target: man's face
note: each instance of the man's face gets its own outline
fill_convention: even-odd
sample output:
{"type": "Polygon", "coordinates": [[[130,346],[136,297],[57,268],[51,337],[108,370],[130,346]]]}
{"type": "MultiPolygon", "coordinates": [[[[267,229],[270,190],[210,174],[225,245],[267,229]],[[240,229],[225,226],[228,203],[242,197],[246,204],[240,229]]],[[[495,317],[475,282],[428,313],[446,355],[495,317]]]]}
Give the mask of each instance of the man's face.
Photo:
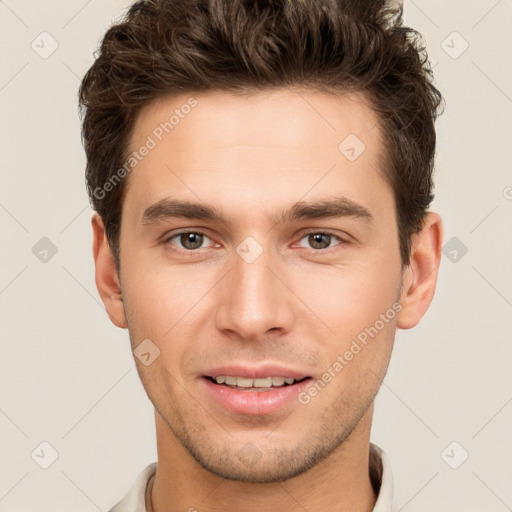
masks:
{"type": "Polygon", "coordinates": [[[401,263],[393,192],[379,171],[379,159],[383,153],[377,116],[358,95],[333,96],[317,93],[282,90],[239,97],[226,92],[189,94],[159,101],[143,110],[134,128],[129,151],[137,151],[151,137],[156,144],[130,174],[123,206],[120,244],[122,297],[133,350],[146,338],[161,351],[149,366],[136,362],[145,391],[169,429],[165,435],[178,440],[200,465],[221,477],[250,481],[280,480],[297,475],[332,453],[353,430],[369,428],[372,404],[388,364],[396,328],[397,301],[401,291],[401,263]],[[185,202],[216,210],[223,220],[199,214],[196,218],[173,215],[165,200],[185,202]],[[320,216],[317,210],[297,207],[336,200],[340,206],[337,216],[320,216]],[[176,109],[187,112],[168,134],[157,129],[176,109]],[[237,388],[212,381],[219,376],[259,380],[236,380],[237,388]],[[197,101],[195,108],[180,110],[192,95],[197,101]],[[280,385],[283,378],[307,379],[290,385],[280,385]],[[274,377],[272,388],[254,388],[270,382],[266,377],[274,377]]]}

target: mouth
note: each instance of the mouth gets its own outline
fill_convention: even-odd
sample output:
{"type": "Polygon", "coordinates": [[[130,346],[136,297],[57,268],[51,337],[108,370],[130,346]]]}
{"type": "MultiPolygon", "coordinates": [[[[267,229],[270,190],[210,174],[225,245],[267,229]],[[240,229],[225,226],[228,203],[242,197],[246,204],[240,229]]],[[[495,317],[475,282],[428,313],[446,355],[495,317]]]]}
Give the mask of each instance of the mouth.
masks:
{"type": "Polygon", "coordinates": [[[281,367],[270,367],[255,369],[239,366],[232,366],[208,371],[200,380],[203,384],[203,389],[207,396],[223,410],[229,414],[255,416],[270,415],[291,407],[296,407],[300,405],[297,396],[307,388],[312,380],[312,376],[307,375],[281,367]]]}
{"type": "Polygon", "coordinates": [[[308,376],[301,378],[297,378],[277,376],[270,376],[262,378],[249,378],[237,376],[221,375],[217,376],[205,376],[206,379],[216,385],[230,388],[238,391],[255,392],[268,392],[278,388],[290,387],[310,379],[312,378],[308,376]]]}

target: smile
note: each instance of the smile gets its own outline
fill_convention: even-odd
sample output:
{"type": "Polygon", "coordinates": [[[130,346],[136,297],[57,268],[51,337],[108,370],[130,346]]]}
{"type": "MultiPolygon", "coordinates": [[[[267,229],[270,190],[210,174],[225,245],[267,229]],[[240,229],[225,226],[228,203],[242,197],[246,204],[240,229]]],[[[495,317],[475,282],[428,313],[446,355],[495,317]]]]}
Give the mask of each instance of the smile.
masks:
{"type": "Polygon", "coordinates": [[[206,396],[210,398],[214,404],[225,412],[238,415],[263,416],[278,412],[284,409],[298,405],[298,395],[306,389],[312,379],[310,376],[294,378],[277,375],[273,376],[252,378],[229,375],[217,375],[213,376],[205,376],[200,380],[203,384],[206,396]]]}
{"type": "Polygon", "coordinates": [[[279,376],[262,378],[254,378],[256,379],[232,376],[226,376],[211,377],[207,377],[214,383],[235,389],[247,391],[268,391],[273,388],[289,386],[310,378],[305,376],[303,379],[297,379],[279,376]]]}

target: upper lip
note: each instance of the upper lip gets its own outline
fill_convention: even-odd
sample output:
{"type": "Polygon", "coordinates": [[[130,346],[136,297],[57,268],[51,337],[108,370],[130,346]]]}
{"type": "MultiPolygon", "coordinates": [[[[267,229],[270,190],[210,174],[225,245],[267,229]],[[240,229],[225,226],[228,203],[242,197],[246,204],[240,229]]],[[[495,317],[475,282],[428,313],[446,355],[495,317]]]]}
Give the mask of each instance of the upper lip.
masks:
{"type": "Polygon", "coordinates": [[[231,364],[229,365],[220,366],[207,370],[204,374],[205,377],[230,376],[254,379],[272,377],[277,377],[292,378],[296,380],[300,380],[311,375],[298,370],[276,364],[267,364],[259,366],[252,366],[245,364],[231,364]]]}

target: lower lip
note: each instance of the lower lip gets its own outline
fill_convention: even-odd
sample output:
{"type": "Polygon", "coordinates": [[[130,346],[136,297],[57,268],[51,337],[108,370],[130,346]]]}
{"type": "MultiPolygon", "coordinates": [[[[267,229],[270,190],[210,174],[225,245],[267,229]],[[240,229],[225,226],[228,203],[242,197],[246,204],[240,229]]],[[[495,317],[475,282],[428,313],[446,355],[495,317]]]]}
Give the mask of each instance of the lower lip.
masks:
{"type": "Polygon", "coordinates": [[[298,402],[298,395],[302,391],[310,384],[311,379],[307,379],[301,382],[295,384],[282,387],[276,387],[266,391],[246,391],[238,390],[222,385],[215,384],[207,378],[202,378],[207,390],[211,395],[214,400],[224,408],[234,413],[250,415],[264,415],[273,413],[282,409],[295,400],[298,402]]]}

